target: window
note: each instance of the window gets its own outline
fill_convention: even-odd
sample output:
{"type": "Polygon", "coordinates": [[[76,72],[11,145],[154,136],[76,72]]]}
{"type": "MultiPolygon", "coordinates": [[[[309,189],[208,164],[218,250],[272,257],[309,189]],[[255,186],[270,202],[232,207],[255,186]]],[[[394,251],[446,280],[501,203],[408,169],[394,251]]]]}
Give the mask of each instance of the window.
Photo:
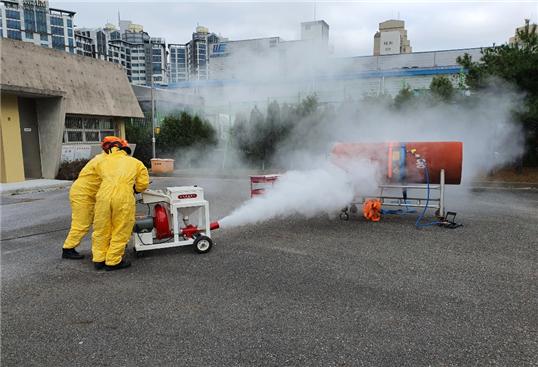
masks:
{"type": "Polygon", "coordinates": [[[47,33],[47,29],[46,14],[44,10],[42,10],[36,9],[36,14],[35,12],[36,18],[36,31],[39,33],[47,33]]]}
{"type": "Polygon", "coordinates": [[[51,27],[51,33],[54,35],[59,35],[63,36],[64,34],[64,29],[60,27],[51,27]]]}
{"type": "Polygon", "coordinates": [[[35,14],[33,10],[25,9],[24,12],[25,26],[25,30],[28,31],[34,32],[36,30],[35,23],[35,14]]]}
{"type": "Polygon", "coordinates": [[[7,33],[8,38],[16,40],[22,40],[21,32],[20,31],[10,30],[8,28],[7,33]]]}
{"type": "Polygon", "coordinates": [[[105,118],[84,117],[78,116],[67,116],[65,122],[64,143],[97,143],[103,140],[105,136],[116,135],[116,131],[114,129],[112,120],[105,118]]]}
{"type": "Polygon", "coordinates": [[[33,33],[31,32],[26,31],[25,34],[26,39],[33,39],[33,33]]]}
{"type": "Polygon", "coordinates": [[[40,40],[43,41],[48,41],[48,35],[46,34],[40,34],[40,40]]]}
{"type": "Polygon", "coordinates": [[[5,10],[6,16],[6,18],[11,19],[20,19],[20,12],[16,10],[8,9],[5,10]]]}
{"type": "Polygon", "coordinates": [[[68,28],[68,35],[69,37],[73,37],[73,32],[72,28],[68,28]]]}
{"type": "Polygon", "coordinates": [[[85,134],[85,141],[88,142],[100,142],[100,136],[99,131],[86,131],[85,134]]]}
{"type": "Polygon", "coordinates": [[[19,29],[21,28],[20,24],[20,20],[8,19],[6,21],[7,28],[15,29],[19,29]]]}
{"type": "Polygon", "coordinates": [[[52,17],[51,15],[50,21],[51,25],[61,26],[63,27],[64,25],[63,18],[59,17],[52,17]]]}
{"type": "Polygon", "coordinates": [[[66,143],[71,142],[83,142],[83,132],[81,131],[66,131],[67,139],[65,139],[65,141],[66,143]]]}
{"type": "Polygon", "coordinates": [[[56,49],[63,50],[65,50],[65,41],[64,37],[62,37],[54,36],[52,39],[52,47],[56,49]]]}
{"type": "Polygon", "coordinates": [[[72,19],[67,19],[67,25],[68,27],[72,27],[73,26],[72,19]]]}

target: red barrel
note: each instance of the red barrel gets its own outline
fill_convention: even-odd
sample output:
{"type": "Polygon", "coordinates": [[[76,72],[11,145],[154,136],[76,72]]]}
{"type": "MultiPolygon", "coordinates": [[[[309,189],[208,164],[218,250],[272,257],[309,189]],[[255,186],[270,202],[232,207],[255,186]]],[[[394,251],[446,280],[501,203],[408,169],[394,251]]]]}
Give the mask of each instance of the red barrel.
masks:
{"type": "Polygon", "coordinates": [[[461,184],[463,142],[390,142],[388,143],[336,143],[331,152],[331,158],[334,163],[345,169],[349,169],[356,160],[366,159],[378,164],[386,178],[387,182],[426,183],[424,167],[428,167],[429,183],[439,184],[440,180],[440,173],[443,168],[445,170],[445,184],[461,184]]]}

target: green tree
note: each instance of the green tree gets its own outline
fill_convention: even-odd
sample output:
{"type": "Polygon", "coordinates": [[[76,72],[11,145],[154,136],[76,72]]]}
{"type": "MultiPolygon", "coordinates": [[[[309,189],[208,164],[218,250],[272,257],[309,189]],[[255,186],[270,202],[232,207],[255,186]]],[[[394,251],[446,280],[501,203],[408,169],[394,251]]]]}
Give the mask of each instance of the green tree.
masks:
{"type": "Polygon", "coordinates": [[[530,25],[527,19],[525,27],[516,33],[516,42],[487,48],[482,51],[482,55],[479,61],[475,61],[467,54],[457,59],[458,63],[464,67],[467,71],[466,84],[474,91],[478,93],[488,87],[488,82],[491,77],[498,77],[516,86],[525,93],[525,107],[523,111],[515,113],[516,118],[521,122],[526,138],[526,153],[524,157],[524,163],[538,165],[538,35],[536,31],[536,25],[530,25]]]}
{"type": "Polygon", "coordinates": [[[215,146],[217,142],[215,129],[206,121],[197,116],[193,116],[185,112],[182,112],[178,115],[172,115],[165,117],[161,125],[160,133],[157,138],[157,147],[160,154],[173,154],[184,149],[194,147],[198,148],[211,147],[215,146]]]}
{"type": "Polygon", "coordinates": [[[126,139],[132,144],[136,144],[136,147],[133,156],[143,162],[146,166],[150,167],[150,161],[152,157],[152,138],[151,125],[144,121],[139,121],[131,119],[132,120],[126,122],[125,127],[126,139]]]}
{"type": "Polygon", "coordinates": [[[405,86],[401,88],[399,92],[394,98],[394,106],[396,109],[400,109],[408,107],[414,102],[415,97],[413,92],[408,85],[405,85],[405,86]]]}
{"type": "Polygon", "coordinates": [[[449,78],[443,75],[437,76],[432,79],[430,86],[430,91],[433,97],[437,99],[442,101],[447,102],[451,100],[454,94],[454,88],[449,78]]]}

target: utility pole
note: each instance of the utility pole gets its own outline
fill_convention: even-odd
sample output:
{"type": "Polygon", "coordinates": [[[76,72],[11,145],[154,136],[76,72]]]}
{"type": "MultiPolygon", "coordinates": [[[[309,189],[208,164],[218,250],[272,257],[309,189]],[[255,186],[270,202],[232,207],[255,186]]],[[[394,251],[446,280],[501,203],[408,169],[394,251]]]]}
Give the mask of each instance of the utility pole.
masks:
{"type": "Polygon", "coordinates": [[[156,146],[155,131],[155,110],[154,89],[154,84],[153,73],[151,76],[151,110],[152,130],[152,154],[153,158],[156,158],[156,149],[155,144],[156,146]]]}

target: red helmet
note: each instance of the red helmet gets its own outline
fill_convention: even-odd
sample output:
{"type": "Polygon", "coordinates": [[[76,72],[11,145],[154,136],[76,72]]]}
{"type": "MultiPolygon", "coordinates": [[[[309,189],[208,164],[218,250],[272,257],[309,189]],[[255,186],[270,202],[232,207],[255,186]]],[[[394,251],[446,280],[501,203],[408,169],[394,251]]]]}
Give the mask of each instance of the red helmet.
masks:
{"type": "Polygon", "coordinates": [[[106,136],[101,143],[101,146],[104,151],[107,151],[114,147],[122,148],[123,144],[123,140],[115,136],[106,136]]]}

